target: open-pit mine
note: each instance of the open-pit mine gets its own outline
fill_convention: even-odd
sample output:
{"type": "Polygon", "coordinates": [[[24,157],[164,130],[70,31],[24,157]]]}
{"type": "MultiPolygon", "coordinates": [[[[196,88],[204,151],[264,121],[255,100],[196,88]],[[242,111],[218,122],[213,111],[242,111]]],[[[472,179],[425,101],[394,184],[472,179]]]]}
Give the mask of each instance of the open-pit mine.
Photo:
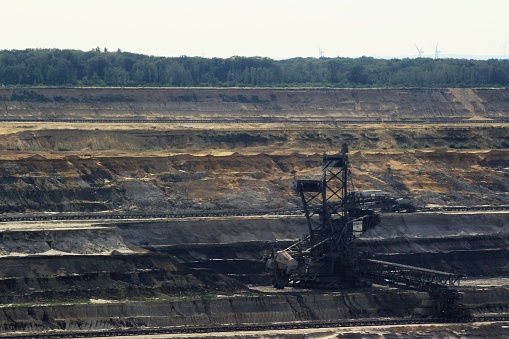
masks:
{"type": "Polygon", "coordinates": [[[189,337],[208,336],[302,338],[311,335],[315,337],[504,337],[509,324],[509,89],[311,89],[197,88],[2,88],[0,96],[0,336],[22,338],[126,336],[189,337]]]}

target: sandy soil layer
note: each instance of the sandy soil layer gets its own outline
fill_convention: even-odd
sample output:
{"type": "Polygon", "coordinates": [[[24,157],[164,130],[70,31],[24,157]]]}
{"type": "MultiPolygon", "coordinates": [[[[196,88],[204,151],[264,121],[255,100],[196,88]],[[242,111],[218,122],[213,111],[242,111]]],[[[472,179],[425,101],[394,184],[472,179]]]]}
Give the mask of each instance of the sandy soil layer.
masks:
{"type": "MultiPolygon", "coordinates": [[[[241,338],[245,339],[256,338],[286,338],[290,339],[309,338],[323,339],[344,338],[440,338],[462,339],[466,337],[471,338],[506,338],[507,331],[509,327],[508,323],[473,323],[469,324],[459,324],[455,325],[447,324],[414,325],[398,326],[375,326],[340,328],[329,328],[297,330],[263,331],[251,331],[227,333],[222,334],[218,333],[194,334],[176,335],[142,335],[138,338],[148,339],[165,338],[223,338],[227,336],[231,338],[241,338]]],[[[102,339],[113,338],[126,338],[124,337],[97,337],[102,339]]]]}

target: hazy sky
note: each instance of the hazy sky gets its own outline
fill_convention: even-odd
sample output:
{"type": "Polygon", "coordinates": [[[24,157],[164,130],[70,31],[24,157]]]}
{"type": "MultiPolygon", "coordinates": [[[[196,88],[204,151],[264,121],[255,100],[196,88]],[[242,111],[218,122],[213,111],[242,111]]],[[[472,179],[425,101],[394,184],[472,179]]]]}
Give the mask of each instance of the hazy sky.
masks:
{"type": "Polygon", "coordinates": [[[160,56],[178,56],[182,55],[226,58],[232,56],[260,56],[278,59],[296,57],[318,57],[320,48],[326,57],[358,57],[364,55],[378,57],[415,57],[418,53],[416,46],[423,47],[423,56],[434,57],[437,42],[441,57],[454,56],[503,58],[505,51],[509,57],[509,0],[316,0],[310,1],[290,0],[60,0],[0,0],[1,20],[0,49],[50,48],[90,50],[96,47],[160,56]]]}

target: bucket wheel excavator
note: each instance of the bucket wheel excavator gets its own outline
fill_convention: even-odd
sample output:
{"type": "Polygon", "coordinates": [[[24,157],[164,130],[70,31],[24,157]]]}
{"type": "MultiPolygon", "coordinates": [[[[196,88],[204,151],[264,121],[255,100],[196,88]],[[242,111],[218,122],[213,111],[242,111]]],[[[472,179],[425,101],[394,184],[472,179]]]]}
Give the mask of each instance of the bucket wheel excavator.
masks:
{"type": "MultiPolygon", "coordinates": [[[[373,208],[366,207],[366,199],[359,199],[359,193],[348,191],[350,176],[347,145],[343,144],[341,153],[323,156],[322,173],[318,180],[299,180],[297,184],[308,226],[308,233],[286,249],[271,252],[265,264],[275,289],[282,289],[286,287],[303,288],[322,288],[331,289],[370,286],[374,283],[428,292],[429,297],[415,313],[422,316],[458,317],[465,313],[459,302],[461,296],[455,287],[459,286],[461,275],[377,260],[371,257],[369,253],[359,253],[356,247],[356,239],[379,222],[379,216],[373,208]]],[[[388,201],[384,199],[374,199],[383,205],[388,201]]]]}

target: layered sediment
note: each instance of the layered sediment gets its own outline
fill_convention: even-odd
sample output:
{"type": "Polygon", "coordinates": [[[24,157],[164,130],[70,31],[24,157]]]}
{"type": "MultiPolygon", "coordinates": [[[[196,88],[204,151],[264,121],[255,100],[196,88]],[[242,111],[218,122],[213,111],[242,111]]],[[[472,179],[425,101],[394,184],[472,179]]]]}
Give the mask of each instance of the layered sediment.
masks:
{"type": "MultiPolygon", "coordinates": [[[[295,216],[286,218],[203,218],[166,221],[118,222],[106,224],[70,225],[51,230],[50,223],[34,223],[30,229],[14,224],[3,226],[2,239],[3,255],[0,259],[3,268],[0,284],[2,310],[0,317],[2,331],[90,330],[143,326],[150,327],[330,320],[379,317],[409,317],[426,297],[426,293],[379,288],[325,292],[289,290],[279,294],[266,288],[249,288],[224,275],[239,277],[235,261],[262,263],[262,253],[298,239],[307,228],[304,218],[295,216]],[[181,264],[199,267],[199,271],[191,270],[181,264]]],[[[497,265],[480,265],[481,260],[490,261],[483,253],[507,246],[488,237],[507,239],[509,228],[507,213],[418,214],[383,214],[381,225],[365,234],[359,241],[360,248],[371,250],[373,255],[390,257],[391,261],[438,269],[451,269],[458,272],[469,271],[469,278],[505,275],[509,260],[507,252],[500,255],[497,265]]],[[[509,291],[503,282],[492,279],[494,286],[476,287],[471,284],[461,288],[464,304],[476,315],[509,312],[509,291]]],[[[263,266],[249,265],[248,274],[244,274],[244,281],[255,285],[263,281],[263,266]]]]}
{"type": "MultiPolygon", "coordinates": [[[[349,143],[353,190],[380,190],[394,197],[410,198],[417,207],[448,205],[509,205],[509,136],[506,122],[509,91],[466,89],[395,90],[361,89],[340,90],[312,89],[72,89],[36,88],[32,89],[0,89],[0,119],[17,119],[23,122],[5,122],[0,129],[0,213],[7,216],[59,213],[175,214],[204,211],[215,212],[295,210],[301,207],[295,181],[304,178],[318,178],[323,152],[336,153],[342,143],[349,143]],[[58,119],[112,120],[203,119],[257,119],[271,124],[109,123],[80,124],[63,123],[58,119]],[[315,119],[362,120],[372,124],[273,124],[274,119],[311,120],[315,119]],[[385,124],[386,120],[415,120],[413,125],[385,124]],[[483,120],[482,124],[467,121],[483,120]]],[[[18,331],[85,330],[116,328],[207,325],[411,316],[428,294],[380,287],[343,291],[282,290],[271,290],[263,259],[270,251],[284,248],[309,232],[304,216],[266,216],[240,217],[91,221],[9,222],[0,224],[0,332],[18,331]]],[[[462,302],[476,315],[509,313],[507,279],[509,272],[509,217],[507,212],[471,213],[442,213],[382,214],[380,224],[357,240],[358,249],[378,259],[467,275],[462,302]]]]}
{"type": "Polygon", "coordinates": [[[201,117],[224,118],[258,118],[256,117],[318,119],[327,118],[374,119],[410,119],[421,118],[468,119],[474,117],[497,119],[508,115],[507,102],[509,91],[502,89],[343,89],[280,89],[268,88],[264,89],[216,88],[171,88],[149,89],[124,88],[108,89],[85,88],[26,88],[21,89],[0,89],[0,116],[7,118],[44,118],[127,119],[170,119],[174,118],[185,119],[201,117]]]}
{"type": "MultiPolygon", "coordinates": [[[[301,204],[296,188],[296,180],[303,178],[316,178],[319,173],[322,154],[313,151],[309,154],[302,151],[298,152],[249,153],[245,154],[232,153],[215,155],[209,154],[184,154],[169,156],[164,152],[159,151],[154,155],[125,156],[116,154],[93,157],[85,154],[75,155],[52,153],[45,156],[29,153],[13,159],[9,152],[3,153],[6,159],[0,159],[0,213],[17,212],[63,212],[136,211],[178,213],[184,211],[267,210],[300,208],[301,204]]],[[[350,158],[352,165],[352,184],[356,190],[374,189],[386,192],[395,197],[402,196],[410,198],[417,207],[424,207],[431,204],[440,205],[456,205],[509,204],[509,152],[503,149],[487,151],[412,150],[402,151],[352,151],[350,158]]]]}

